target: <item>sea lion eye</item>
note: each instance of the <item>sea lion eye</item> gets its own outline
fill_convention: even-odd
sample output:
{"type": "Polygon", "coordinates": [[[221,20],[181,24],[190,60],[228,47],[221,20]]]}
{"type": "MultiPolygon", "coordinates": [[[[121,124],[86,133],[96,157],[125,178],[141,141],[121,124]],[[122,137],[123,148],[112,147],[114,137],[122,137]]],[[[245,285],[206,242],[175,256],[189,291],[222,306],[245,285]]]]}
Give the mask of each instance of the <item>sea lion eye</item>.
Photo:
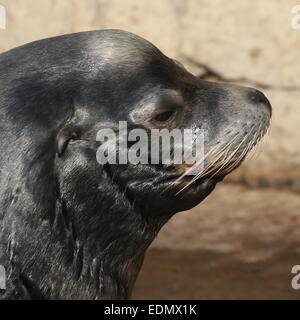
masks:
{"type": "Polygon", "coordinates": [[[166,111],[164,112],[163,112],[155,116],[154,119],[157,122],[165,122],[169,120],[174,113],[174,111],[166,111]]]}

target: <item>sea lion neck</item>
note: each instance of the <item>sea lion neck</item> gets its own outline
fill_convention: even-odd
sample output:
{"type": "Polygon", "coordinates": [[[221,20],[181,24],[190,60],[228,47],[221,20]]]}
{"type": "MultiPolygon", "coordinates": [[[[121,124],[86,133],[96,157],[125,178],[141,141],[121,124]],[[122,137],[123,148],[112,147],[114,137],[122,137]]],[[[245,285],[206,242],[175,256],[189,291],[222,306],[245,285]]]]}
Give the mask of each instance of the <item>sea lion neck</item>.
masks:
{"type": "MultiPolygon", "coordinates": [[[[69,176],[60,175],[59,188],[61,195],[61,203],[58,207],[57,217],[62,214],[67,222],[59,225],[64,225],[66,230],[60,230],[59,234],[68,234],[69,236],[62,239],[56,244],[68,250],[64,255],[70,257],[70,263],[65,267],[77,282],[70,281],[70,287],[78,285],[78,299],[84,295],[80,291],[81,285],[88,299],[125,299],[130,297],[132,289],[142,264],[146,250],[168,218],[167,216],[151,215],[140,212],[138,208],[126,193],[126,189],[112,179],[109,173],[103,169],[99,175],[99,166],[92,175],[87,175],[83,172],[77,172],[77,185],[67,183],[69,179],[74,179],[73,172],[69,170],[69,176]],[[94,197],[94,188],[98,190],[98,196],[94,197]],[[111,204],[108,209],[107,203],[111,204]]],[[[61,282],[55,283],[64,283],[64,289],[57,288],[51,292],[64,290],[58,294],[66,297],[70,295],[74,298],[74,290],[70,288],[68,293],[68,286],[65,279],[61,282]]],[[[70,147],[65,157],[71,156],[70,151],[75,149],[70,147]]]]}

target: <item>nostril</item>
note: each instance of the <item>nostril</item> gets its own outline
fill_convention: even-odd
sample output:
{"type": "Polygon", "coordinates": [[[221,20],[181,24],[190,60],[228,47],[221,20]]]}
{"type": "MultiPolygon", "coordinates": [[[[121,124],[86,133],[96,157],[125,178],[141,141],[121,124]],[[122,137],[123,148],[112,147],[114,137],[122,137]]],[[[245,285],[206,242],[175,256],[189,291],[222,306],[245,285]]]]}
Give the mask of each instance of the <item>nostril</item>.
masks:
{"type": "Polygon", "coordinates": [[[268,103],[268,100],[262,92],[257,90],[251,90],[249,96],[250,94],[250,100],[254,102],[255,103],[268,103]]]}
{"type": "Polygon", "coordinates": [[[271,112],[271,105],[269,101],[265,95],[260,91],[255,89],[251,89],[248,94],[249,100],[252,102],[250,103],[259,104],[263,104],[267,106],[270,112],[271,112]]]}

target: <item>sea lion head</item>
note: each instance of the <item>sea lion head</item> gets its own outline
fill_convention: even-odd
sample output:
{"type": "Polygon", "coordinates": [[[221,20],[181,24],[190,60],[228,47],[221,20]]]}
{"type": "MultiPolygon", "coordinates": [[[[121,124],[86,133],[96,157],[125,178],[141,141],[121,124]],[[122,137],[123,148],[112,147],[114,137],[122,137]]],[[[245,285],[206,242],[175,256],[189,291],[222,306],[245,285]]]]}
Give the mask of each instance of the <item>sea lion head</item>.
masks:
{"type": "MultiPolygon", "coordinates": [[[[108,30],[89,38],[85,58],[90,70],[84,74],[81,88],[76,94],[78,121],[86,124],[86,128],[78,139],[96,137],[98,131],[107,128],[119,133],[120,129],[119,122],[125,123],[128,131],[122,138],[128,141],[128,150],[134,143],[127,138],[133,130],[135,138],[138,130],[147,132],[147,137],[141,144],[143,150],[131,149],[140,154],[141,162],[113,163],[106,163],[104,167],[113,178],[114,183],[119,184],[142,212],[152,212],[170,214],[193,207],[203,200],[225,176],[240,165],[248,153],[260,140],[268,128],[271,115],[271,106],[264,94],[256,89],[222,83],[217,83],[201,80],[192,74],[179,62],[166,56],[148,41],[130,33],[117,30],[108,30]],[[202,136],[202,151],[193,163],[187,163],[186,158],[178,163],[151,162],[151,150],[152,133],[161,130],[170,133],[174,128],[183,134],[185,130],[192,130],[194,135],[200,132],[202,136]],[[145,149],[148,153],[145,157],[145,149]]],[[[116,144],[116,140],[106,142],[106,147],[111,150],[116,149],[118,155],[121,150],[111,144],[116,144]]],[[[175,141],[170,144],[170,153],[174,155],[175,141]]],[[[98,139],[104,142],[103,137],[98,139]]],[[[164,147],[161,141],[159,146],[164,147]]]]}

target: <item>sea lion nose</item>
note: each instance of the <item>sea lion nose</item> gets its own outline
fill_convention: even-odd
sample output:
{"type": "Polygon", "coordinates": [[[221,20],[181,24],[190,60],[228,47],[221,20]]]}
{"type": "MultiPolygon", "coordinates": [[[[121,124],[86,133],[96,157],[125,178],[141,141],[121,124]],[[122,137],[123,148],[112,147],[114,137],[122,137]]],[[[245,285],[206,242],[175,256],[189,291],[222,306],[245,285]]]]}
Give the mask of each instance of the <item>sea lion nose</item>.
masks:
{"type": "Polygon", "coordinates": [[[270,103],[266,96],[260,91],[256,89],[252,89],[252,88],[248,90],[247,95],[247,99],[248,99],[250,103],[257,105],[258,104],[264,105],[269,111],[271,116],[272,112],[272,108],[270,103]]]}

